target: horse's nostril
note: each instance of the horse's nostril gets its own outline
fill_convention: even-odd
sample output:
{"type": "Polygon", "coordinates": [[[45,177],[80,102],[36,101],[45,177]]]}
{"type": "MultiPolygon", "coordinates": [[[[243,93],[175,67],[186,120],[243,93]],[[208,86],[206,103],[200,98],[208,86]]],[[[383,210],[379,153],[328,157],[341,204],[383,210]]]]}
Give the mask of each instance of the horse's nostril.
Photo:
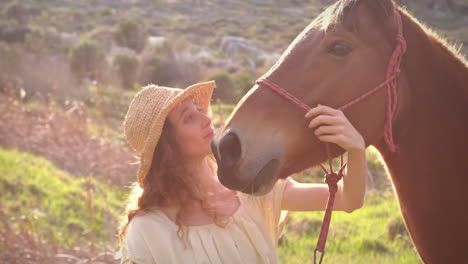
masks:
{"type": "Polygon", "coordinates": [[[220,142],[219,148],[219,152],[223,167],[224,166],[231,167],[237,164],[240,159],[241,153],[241,146],[239,138],[235,133],[231,131],[222,138],[220,142]]]}

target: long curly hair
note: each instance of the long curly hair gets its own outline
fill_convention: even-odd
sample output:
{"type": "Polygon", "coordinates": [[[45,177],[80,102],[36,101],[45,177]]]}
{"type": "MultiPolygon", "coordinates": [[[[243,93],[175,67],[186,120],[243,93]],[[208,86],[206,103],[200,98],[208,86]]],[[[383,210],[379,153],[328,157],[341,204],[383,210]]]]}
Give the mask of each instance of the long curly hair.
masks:
{"type": "MultiPolygon", "coordinates": [[[[125,215],[121,222],[119,233],[120,242],[124,240],[128,225],[135,216],[155,208],[160,208],[169,206],[178,208],[175,221],[178,227],[177,235],[185,244],[189,242],[184,240],[184,236],[188,231],[181,221],[181,217],[184,215],[185,211],[184,205],[186,201],[191,200],[199,201],[203,209],[208,215],[212,217],[214,223],[221,227],[225,225],[220,221],[216,211],[206,201],[207,195],[203,193],[200,184],[194,176],[186,169],[184,160],[179,150],[182,143],[177,142],[175,135],[175,129],[168,119],[166,120],[158,143],[155,149],[152,162],[151,167],[142,184],[135,183],[132,185],[130,194],[127,203],[125,215]]],[[[216,173],[217,166],[213,155],[209,155],[208,161],[213,173],[216,173]]]]}

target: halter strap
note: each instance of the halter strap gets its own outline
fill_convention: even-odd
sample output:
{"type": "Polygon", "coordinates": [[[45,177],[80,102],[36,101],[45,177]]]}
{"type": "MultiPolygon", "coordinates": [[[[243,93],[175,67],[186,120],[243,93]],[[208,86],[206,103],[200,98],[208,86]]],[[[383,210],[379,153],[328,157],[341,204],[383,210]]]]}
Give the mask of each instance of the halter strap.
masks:
{"type": "MultiPolygon", "coordinates": [[[[355,99],[340,107],[338,109],[343,111],[352,106],[362,101],[386,86],[387,90],[387,115],[384,130],[384,139],[390,151],[395,153],[396,147],[393,141],[392,128],[392,122],[396,111],[398,99],[396,90],[398,77],[399,77],[402,58],[407,49],[407,45],[403,35],[402,22],[401,16],[395,8],[394,12],[398,30],[396,38],[397,43],[387,67],[386,80],[371,90],[363,94],[355,99]]],[[[311,108],[296,97],[269,80],[262,78],[255,83],[264,85],[276,92],[296,105],[309,112],[311,108]]]]}

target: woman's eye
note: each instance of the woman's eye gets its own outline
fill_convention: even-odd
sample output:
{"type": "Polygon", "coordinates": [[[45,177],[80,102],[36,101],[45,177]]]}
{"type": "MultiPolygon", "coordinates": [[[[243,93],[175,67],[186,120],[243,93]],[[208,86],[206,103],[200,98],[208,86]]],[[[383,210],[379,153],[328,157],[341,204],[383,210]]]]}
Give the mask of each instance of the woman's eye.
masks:
{"type": "Polygon", "coordinates": [[[347,56],[352,50],[352,49],[350,46],[343,42],[337,41],[339,42],[335,42],[332,44],[327,48],[327,52],[337,57],[341,57],[340,58],[347,56]]]}
{"type": "Polygon", "coordinates": [[[194,118],[192,114],[187,116],[184,118],[184,123],[186,123],[193,120],[194,118]]]}

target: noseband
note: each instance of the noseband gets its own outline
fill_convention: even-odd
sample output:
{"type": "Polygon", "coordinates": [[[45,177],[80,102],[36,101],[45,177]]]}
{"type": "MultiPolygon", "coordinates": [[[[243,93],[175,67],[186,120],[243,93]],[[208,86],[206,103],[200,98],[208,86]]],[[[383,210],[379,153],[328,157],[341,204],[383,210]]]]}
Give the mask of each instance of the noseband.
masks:
{"type": "MultiPolygon", "coordinates": [[[[402,58],[406,50],[406,40],[404,39],[401,16],[395,7],[394,12],[395,20],[397,25],[396,46],[392,54],[387,67],[386,80],[374,88],[346,104],[338,108],[343,111],[351,106],[360,102],[367,98],[386,86],[387,94],[387,115],[384,130],[384,139],[390,151],[395,153],[396,147],[393,141],[392,130],[392,122],[396,111],[397,103],[397,80],[400,73],[400,66],[402,58]]],[[[346,165],[343,162],[343,157],[341,154],[341,167],[337,172],[333,172],[332,157],[329,144],[326,142],[326,148],[330,170],[328,172],[323,165],[320,165],[327,175],[325,181],[329,187],[329,197],[319,237],[314,254],[314,263],[316,263],[316,255],[317,251],[321,252],[319,263],[322,262],[325,251],[325,247],[335,196],[337,189],[337,184],[343,176],[343,172],[346,165]]],[[[308,112],[311,108],[296,97],[280,87],[276,84],[266,79],[259,79],[256,83],[267,87],[274,91],[284,98],[308,112]]]]}

